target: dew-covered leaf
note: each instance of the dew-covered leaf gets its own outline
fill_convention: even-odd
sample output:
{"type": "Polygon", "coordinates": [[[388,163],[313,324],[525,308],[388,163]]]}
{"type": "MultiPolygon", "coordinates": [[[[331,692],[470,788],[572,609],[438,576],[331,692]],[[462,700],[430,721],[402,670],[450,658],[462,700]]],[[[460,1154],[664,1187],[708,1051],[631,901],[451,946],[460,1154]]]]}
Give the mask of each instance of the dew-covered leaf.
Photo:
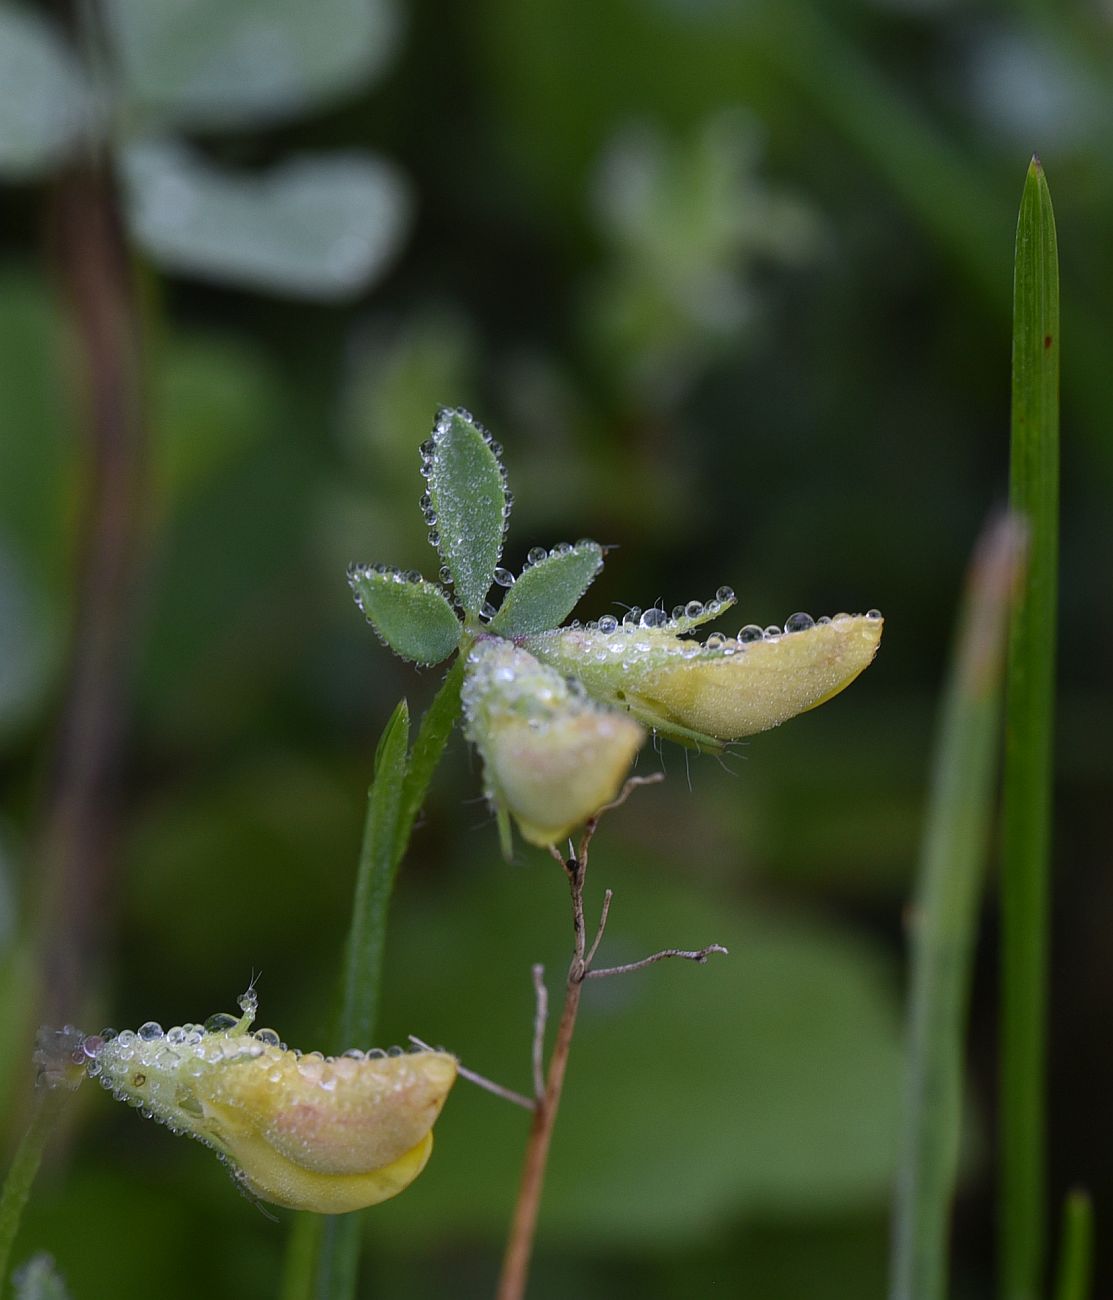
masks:
{"type": "Polygon", "coordinates": [[[57,31],[45,18],[30,10],[3,4],[0,8],[0,174],[17,179],[39,175],[62,161],[88,124],[91,102],[83,71],[57,31]]]}
{"type": "Polygon", "coordinates": [[[122,170],[128,217],[134,237],[159,264],[171,271],[276,293],[325,300],[351,295],[367,287],[397,252],[407,223],[410,201],[406,186],[394,168],[368,155],[354,152],[296,157],[259,176],[226,172],[173,141],[148,139],[130,146],[122,154],[122,170]]]}
{"type": "Polygon", "coordinates": [[[426,517],[430,527],[430,540],[434,542],[450,574],[459,603],[468,614],[478,615],[494,579],[511,504],[497,446],[486,429],[463,408],[446,408],[438,412],[431,437],[422,446],[423,472],[428,482],[426,517]]]}
{"type": "Polygon", "coordinates": [[[602,548],[594,541],[582,540],[573,546],[568,544],[556,547],[545,558],[538,558],[527,567],[509,589],[498,612],[490,625],[492,630],[511,637],[556,628],[576,605],[603,566],[602,548]]]}
{"type": "Polygon", "coordinates": [[[106,0],[105,18],[131,107],[161,122],[200,127],[264,124],[300,112],[349,91],[366,88],[389,61],[397,44],[397,11],[391,0],[313,0],[312,4],[284,0],[106,0]]]}
{"type": "Polygon", "coordinates": [[[440,588],[416,575],[408,575],[397,570],[356,565],[349,573],[349,581],[357,603],[384,643],[401,656],[421,664],[435,664],[446,658],[458,646],[461,630],[460,623],[449,602],[440,588]]]}

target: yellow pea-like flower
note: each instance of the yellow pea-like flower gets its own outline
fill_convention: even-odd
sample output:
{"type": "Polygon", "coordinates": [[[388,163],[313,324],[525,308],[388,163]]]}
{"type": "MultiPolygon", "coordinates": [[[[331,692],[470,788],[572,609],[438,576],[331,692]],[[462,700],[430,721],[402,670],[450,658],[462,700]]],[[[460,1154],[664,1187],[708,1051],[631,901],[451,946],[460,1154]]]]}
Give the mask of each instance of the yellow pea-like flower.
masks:
{"type": "Polygon", "coordinates": [[[254,993],[241,999],[244,1016],[215,1015],[202,1025],[181,1025],[164,1032],[154,1021],[114,1036],[110,1031],[84,1040],[88,1071],[118,1098],[218,1151],[247,1192],[276,1205],[328,1214],[343,1213],[384,1201],[402,1191],[424,1168],[432,1147],[432,1127],[456,1078],[457,1062],[450,1054],[427,1050],[399,1054],[353,1051],[335,1058],[289,1050],[273,1030],[250,1031],[255,1009],[254,993]]]}
{"type": "Polygon", "coordinates": [[[583,690],[508,640],[492,637],[479,640],[469,652],[462,697],[469,735],[483,756],[487,797],[498,810],[512,813],[526,841],[543,846],[560,841],[615,797],[646,732],[624,713],[592,701],[583,690]]]}
{"type": "Polygon", "coordinates": [[[876,610],[864,615],[842,614],[816,621],[803,614],[791,616],[784,628],[747,626],[731,639],[714,633],[702,644],[682,636],[658,610],[659,619],[619,625],[612,619],[579,628],[569,628],[522,638],[523,647],[559,672],[575,673],[594,696],[628,711],[644,725],[682,743],[711,748],[775,726],[825,702],[849,685],[873,660],[880,642],[884,620],[876,610]]]}

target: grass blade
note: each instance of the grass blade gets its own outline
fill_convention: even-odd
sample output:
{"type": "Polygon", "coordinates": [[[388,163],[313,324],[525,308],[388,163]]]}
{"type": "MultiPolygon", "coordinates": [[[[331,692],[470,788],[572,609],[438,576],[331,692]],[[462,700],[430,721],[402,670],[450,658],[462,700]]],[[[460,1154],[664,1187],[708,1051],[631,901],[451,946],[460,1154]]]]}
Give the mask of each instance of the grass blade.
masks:
{"type": "MultiPolygon", "coordinates": [[[[339,1048],[374,1045],[384,967],[389,905],[398,868],[408,846],[413,825],[458,715],[463,663],[458,658],[424,716],[412,749],[408,751],[410,726],[407,702],[400,702],[382,734],[376,754],[374,776],[369,792],[350,929],[343,966],[341,1000],[336,1036],[339,1048]]],[[[282,1293],[283,1300],[353,1300],[357,1290],[360,1218],[358,1213],[326,1218],[301,1216],[292,1229],[282,1293]],[[307,1266],[316,1257],[315,1270],[307,1266]]]]}
{"type": "Polygon", "coordinates": [[[1058,547],[1059,285],[1055,223],[1046,180],[1038,158],[1033,158],[1025,181],[1017,229],[1014,298],[1010,503],[1029,528],[1029,563],[1011,622],[1007,681],[1002,864],[1002,963],[1000,1291],[1003,1300],[1037,1300],[1044,1284],[1045,1078],[1050,838],[1058,547]]]}
{"type": "Polygon", "coordinates": [[[1059,1266],[1055,1300],[1088,1300],[1091,1292],[1093,1234],[1092,1206],[1088,1194],[1081,1190],[1074,1190],[1068,1196],[1064,1204],[1059,1266]]]}
{"type": "Polygon", "coordinates": [[[1008,516],[987,530],[972,560],[939,726],[914,909],[905,1109],[894,1222],[890,1279],[890,1300],[942,1300],[946,1293],[949,1216],[957,1176],[961,1111],[963,1045],[976,921],[994,808],[999,749],[999,722],[1009,607],[1023,555],[1023,528],[1008,516]]]}

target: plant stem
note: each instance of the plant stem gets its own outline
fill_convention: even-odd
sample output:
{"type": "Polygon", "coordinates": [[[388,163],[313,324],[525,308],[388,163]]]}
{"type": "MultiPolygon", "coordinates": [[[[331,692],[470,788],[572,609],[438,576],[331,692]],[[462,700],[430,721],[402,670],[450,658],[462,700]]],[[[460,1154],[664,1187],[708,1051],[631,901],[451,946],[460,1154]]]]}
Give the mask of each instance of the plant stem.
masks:
{"type": "MultiPolygon", "coordinates": [[[[552,845],[549,851],[567,875],[570,889],[574,935],[574,953],[567,976],[564,1001],[542,1094],[536,1097],[516,1203],[498,1285],[497,1300],[524,1300],[552,1136],[562,1093],[584,982],[594,974],[600,977],[636,971],[665,958],[680,957],[703,964],[711,953],[727,953],[722,945],[712,945],[696,951],[667,948],[641,961],[593,973],[591,965],[604,935],[613,894],[606,890],[594,938],[588,948],[583,897],[590,844],[603,814],[622,804],[636,787],[662,780],[661,774],[648,777],[631,777],[615,800],[601,809],[587,824],[576,855],[566,861],[552,845]]],[[[532,970],[538,1001],[533,1050],[534,1078],[539,1078],[544,1023],[547,1004],[540,966],[532,970]]]]}
{"type": "MultiPolygon", "coordinates": [[[[567,873],[570,885],[575,939],[575,952],[567,975],[564,1003],[551,1055],[543,1094],[537,1098],[527,1143],[520,1184],[497,1292],[497,1300],[523,1300],[527,1282],[552,1135],[562,1094],[567,1065],[587,969],[583,895],[588,845],[595,826],[591,823],[584,835],[578,858],[566,861],[553,849],[553,854],[567,873]]],[[[601,929],[592,950],[597,947],[601,929]]]]}
{"type": "Polygon", "coordinates": [[[1048,974],[1049,880],[1058,550],[1059,286],[1055,224],[1046,180],[1038,159],[1033,157],[1024,186],[1017,229],[1014,298],[1010,503],[1029,528],[1029,561],[1010,629],[1006,711],[1001,894],[1002,918],[1002,980],[1000,1234],[1000,1294],[1004,1300],[1035,1300],[1043,1293],[1045,1260],[1045,1185],[1046,1006],[1048,974]]]}
{"type": "MultiPolygon", "coordinates": [[[[458,657],[423,718],[412,748],[408,750],[409,716],[405,700],[398,705],[380,738],[364,824],[348,939],[345,952],[336,1036],[339,1046],[371,1045],[376,1029],[382,986],[389,907],[398,868],[405,854],[416,817],[459,712],[459,697],[463,665],[458,657]]],[[[352,1300],[357,1288],[360,1216],[358,1212],[336,1217],[302,1216],[291,1231],[281,1293],[284,1300],[352,1300]]]]}
{"type": "Polygon", "coordinates": [[[946,1294],[950,1212],[957,1176],[960,1141],[963,1047],[976,925],[994,805],[999,753],[1000,702],[1009,609],[1023,560],[1023,528],[1008,516],[985,533],[971,564],[934,752],[930,799],[923,835],[911,933],[911,964],[904,1113],[891,1253],[890,1300],[943,1300],[946,1294]]]}
{"type": "Polygon", "coordinates": [[[0,1296],[5,1293],[11,1252],[28,1198],[47,1142],[54,1129],[58,1115],[71,1093],[72,1086],[37,1086],[29,1126],[17,1149],[0,1193],[0,1296]]]}
{"type": "Polygon", "coordinates": [[[1093,1215],[1090,1197],[1084,1190],[1076,1189],[1069,1193],[1064,1204],[1059,1266],[1055,1300],[1088,1300],[1091,1292],[1093,1237],[1093,1215]]]}

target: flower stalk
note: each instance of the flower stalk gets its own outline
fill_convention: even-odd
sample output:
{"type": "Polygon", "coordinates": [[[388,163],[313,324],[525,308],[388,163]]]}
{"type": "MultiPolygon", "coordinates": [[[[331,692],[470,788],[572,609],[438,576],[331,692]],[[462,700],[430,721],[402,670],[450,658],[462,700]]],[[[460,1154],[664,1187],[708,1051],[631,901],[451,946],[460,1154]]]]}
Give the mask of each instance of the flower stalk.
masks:
{"type": "Polygon", "coordinates": [[[498,1300],[524,1300],[551,1144],[585,981],[591,978],[600,978],[642,969],[661,960],[679,956],[703,965],[711,954],[726,954],[726,948],[715,943],[699,950],[663,949],[639,961],[612,968],[593,969],[593,962],[606,928],[613,892],[606,890],[594,938],[588,947],[584,905],[584,889],[591,841],[602,815],[623,803],[636,786],[660,782],[661,774],[630,778],[614,801],[599,810],[587,823],[577,851],[566,859],[555,847],[549,850],[567,876],[570,891],[574,933],[574,950],[567,974],[563,1006],[542,1088],[541,1080],[547,997],[540,967],[533,968],[538,1007],[533,1049],[534,1080],[537,1091],[518,1192],[496,1295],[498,1300]]]}

